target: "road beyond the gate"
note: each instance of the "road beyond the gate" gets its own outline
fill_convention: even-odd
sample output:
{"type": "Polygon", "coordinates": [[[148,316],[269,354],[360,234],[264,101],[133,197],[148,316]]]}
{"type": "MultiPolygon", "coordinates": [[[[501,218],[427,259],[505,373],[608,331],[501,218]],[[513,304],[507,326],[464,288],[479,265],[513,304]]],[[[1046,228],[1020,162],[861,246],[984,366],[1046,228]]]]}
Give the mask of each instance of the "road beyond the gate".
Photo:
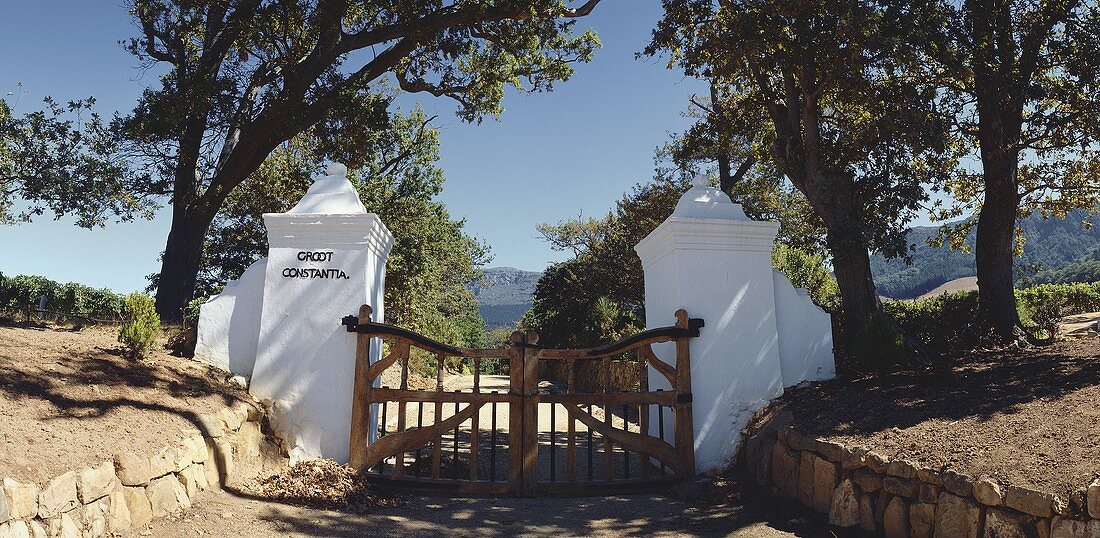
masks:
{"type": "Polygon", "coordinates": [[[374,513],[354,514],[306,508],[241,497],[220,490],[201,493],[193,508],[180,518],[158,520],[150,529],[130,536],[291,537],[342,537],[365,536],[408,537],[448,536],[467,537],[542,536],[564,537],[585,536],[729,537],[742,538],[835,537],[820,515],[797,509],[760,494],[744,498],[733,485],[728,484],[698,502],[690,503],[659,495],[647,495],[554,499],[541,498],[463,499],[405,496],[406,504],[398,507],[378,508],[374,513]]]}

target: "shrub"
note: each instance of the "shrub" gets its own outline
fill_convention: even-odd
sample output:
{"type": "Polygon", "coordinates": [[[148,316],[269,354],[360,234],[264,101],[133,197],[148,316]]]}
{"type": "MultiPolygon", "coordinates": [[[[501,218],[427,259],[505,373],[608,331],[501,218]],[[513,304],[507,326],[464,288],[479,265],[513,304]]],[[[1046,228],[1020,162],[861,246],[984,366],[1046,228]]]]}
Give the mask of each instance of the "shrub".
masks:
{"type": "Polygon", "coordinates": [[[152,297],[135,291],[124,298],[124,310],[126,323],[120,327],[118,334],[118,341],[123,344],[125,350],[131,359],[139,359],[144,358],[155,343],[157,335],[160,330],[160,319],[155,309],[155,303],[152,297]]]}
{"type": "Polygon", "coordinates": [[[6,277],[0,275],[0,311],[13,314],[19,312],[30,313],[38,310],[40,296],[45,295],[48,310],[100,319],[117,320],[121,318],[122,302],[121,296],[108,289],[97,289],[75,283],[61,284],[41,276],[21,275],[6,277]]]}
{"type": "Polygon", "coordinates": [[[888,318],[880,312],[875,312],[861,329],[852,343],[850,351],[852,358],[857,369],[864,372],[876,372],[883,373],[890,370],[892,366],[901,362],[904,357],[905,350],[903,337],[895,328],[888,318]]]}
{"type": "MultiPolygon", "coordinates": [[[[967,351],[990,343],[990,335],[980,333],[976,321],[978,317],[978,292],[969,291],[949,293],[918,300],[892,301],[884,303],[884,310],[908,333],[918,338],[938,352],[949,355],[967,351]]],[[[1088,283],[1060,284],[1044,284],[1016,290],[1017,306],[1022,325],[1032,331],[1039,330],[1049,337],[1056,333],[1058,322],[1065,316],[1100,310],[1100,282],[1088,283]]]]}
{"type": "Polygon", "coordinates": [[[184,325],[187,327],[197,327],[199,318],[201,305],[206,302],[210,297],[196,297],[190,301],[185,308],[184,313],[184,325]]]}

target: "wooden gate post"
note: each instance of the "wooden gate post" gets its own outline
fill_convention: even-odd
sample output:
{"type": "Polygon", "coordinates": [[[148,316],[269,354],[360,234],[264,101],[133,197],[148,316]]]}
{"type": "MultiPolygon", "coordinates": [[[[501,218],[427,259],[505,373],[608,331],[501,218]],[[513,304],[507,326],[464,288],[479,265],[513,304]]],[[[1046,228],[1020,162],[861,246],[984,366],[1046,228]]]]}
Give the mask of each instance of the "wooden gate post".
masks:
{"type": "Polygon", "coordinates": [[[538,414],[539,398],[538,394],[539,368],[538,350],[532,346],[538,343],[539,335],[533,331],[527,331],[524,340],[523,371],[523,456],[522,495],[527,496],[534,496],[536,492],[538,475],[538,456],[539,434],[538,414]]]}
{"type": "Polygon", "coordinates": [[[525,335],[518,331],[514,331],[511,336],[512,345],[509,354],[509,393],[510,397],[509,408],[508,443],[508,479],[510,496],[522,496],[523,457],[524,459],[523,444],[524,372],[525,348],[525,335]]]}
{"type": "MultiPolygon", "coordinates": [[[[352,467],[363,472],[367,456],[370,432],[371,382],[369,378],[370,358],[370,345],[371,335],[359,331],[357,338],[354,377],[350,443],[349,452],[349,462],[352,467]]],[[[357,324],[364,325],[371,322],[372,308],[368,305],[362,305],[359,310],[357,324]]]]}
{"type": "MultiPolygon", "coordinates": [[[[683,478],[695,477],[694,433],[693,420],[690,357],[690,340],[686,338],[677,338],[675,342],[676,350],[676,358],[675,369],[676,373],[675,436],[675,447],[680,457],[683,478]]],[[[684,309],[680,309],[675,312],[676,326],[683,329],[689,329],[689,321],[688,314],[684,309]]]]}

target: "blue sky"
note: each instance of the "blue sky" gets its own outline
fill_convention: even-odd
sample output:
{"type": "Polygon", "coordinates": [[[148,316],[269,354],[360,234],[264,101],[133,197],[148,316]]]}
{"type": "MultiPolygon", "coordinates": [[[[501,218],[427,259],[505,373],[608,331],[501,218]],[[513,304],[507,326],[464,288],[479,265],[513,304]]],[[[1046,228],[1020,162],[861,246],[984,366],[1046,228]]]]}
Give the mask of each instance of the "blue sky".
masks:
{"type": "MultiPolygon", "coordinates": [[[[577,65],[575,77],[547,94],[508,94],[501,119],[470,126],[454,116],[451,102],[417,96],[403,96],[401,106],[408,108],[418,101],[431,113],[438,113],[442,142],[442,163],[447,179],[442,198],[454,216],[467,218],[469,232],[491,245],[495,264],[537,270],[565,257],[536,238],[534,226],[582,214],[597,215],[607,211],[626,190],[652,176],[654,150],[672,132],[681,131],[689,122],[681,116],[690,95],[704,91],[701,83],[666,69],[660,60],[635,60],[661,12],[657,0],[605,0],[591,17],[579,21],[578,29],[595,28],[604,44],[593,63],[577,65]]],[[[137,32],[121,2],[113,0],[3,0],[0,19],[0,93],[21,111],[37,108],[46,94],[62,100],[95,95],[100,113],[129,110],[144,87],[156,85],[155,74],[142,71],[117,42],[137,32]]],[[[28,224],[0,228],[0,272],[38,274],[62,281],[74,281],[126,291],[144,287],[144,276],[159,269],[157,259],[169,230],[166,210],[156,220],[117,224],[91,231],[74,227],[71,220],[52,221],[47,217],[28,224]]]]}

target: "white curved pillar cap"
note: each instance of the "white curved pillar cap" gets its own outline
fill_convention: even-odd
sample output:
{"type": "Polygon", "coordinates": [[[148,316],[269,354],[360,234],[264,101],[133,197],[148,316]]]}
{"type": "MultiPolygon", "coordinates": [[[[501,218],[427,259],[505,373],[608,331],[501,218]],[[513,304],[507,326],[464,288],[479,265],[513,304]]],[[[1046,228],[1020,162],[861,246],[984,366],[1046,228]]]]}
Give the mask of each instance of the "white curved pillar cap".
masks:
{"type": "Polygon", "coordinates": [[[366,214],[367,210],[361,201],[355,188],[346,177],[347,169],[343,164],[332,162],[326,168],[326,176],[318,176],[300,201],[286,213],[293,214],[366,214]]]}
{"type": "Polygon", "coordinates": [[[683,194],[678,202],[672,215],[674,217],[737,220],[749,220],[739,204],[734,203],[730,197],[720,189],[711,186],[707,176],[700,174],[695,176],[692,182],[693,187],[683,194]]]}

